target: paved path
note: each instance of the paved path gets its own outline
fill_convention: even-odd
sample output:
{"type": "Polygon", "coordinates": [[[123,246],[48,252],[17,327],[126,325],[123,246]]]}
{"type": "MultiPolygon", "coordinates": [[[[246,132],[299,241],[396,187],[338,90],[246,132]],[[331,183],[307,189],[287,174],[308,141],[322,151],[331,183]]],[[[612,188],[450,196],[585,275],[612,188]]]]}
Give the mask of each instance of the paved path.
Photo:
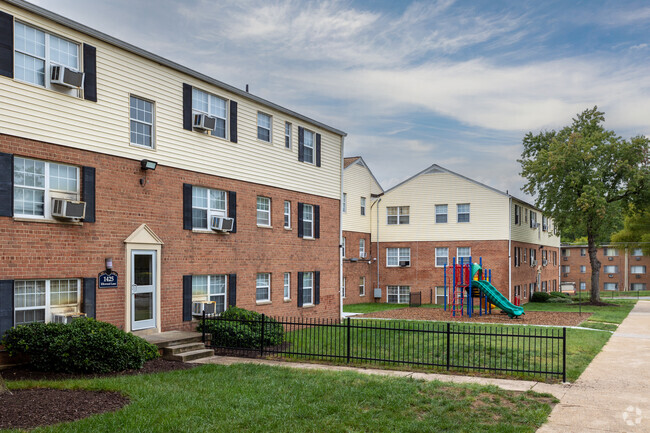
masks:
{"type": "Polygon", "coordinates": [[[547,423],[539,429],[537,433],[620,432],[650,432],[650,301],[640,301],[614,333],[609,341],[580,377],[566,392],[552,412],[547,423]]]}

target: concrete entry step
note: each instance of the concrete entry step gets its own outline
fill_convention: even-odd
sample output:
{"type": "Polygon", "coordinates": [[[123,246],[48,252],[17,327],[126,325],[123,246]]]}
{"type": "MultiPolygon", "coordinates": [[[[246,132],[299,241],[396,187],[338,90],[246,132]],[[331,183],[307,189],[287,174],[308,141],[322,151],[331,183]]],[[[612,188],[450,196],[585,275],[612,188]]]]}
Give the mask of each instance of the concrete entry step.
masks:
{"type": "Polygon", "coordinates": [[[210,349],[201,349],[175,354],[163,355],[163,358],[168,360],[184,362],[187,362],[199,359],[212,357],[214,355],[214,351],[210,349]]]}
{"type": "Polygon", "coordinates": [[[161,352],[163,359],[184,362],[214,356],[214,350],[206,349],[202,339],[202,334],[197,332],[169,331],[160,333],[147,335],[143,337],[149,342],[156,345],[161,352]]]}
{"type": "Polygon", "coordinates": [[[201,342],[191,342],[193,343],[182,344],[164,347],[163,349],[163,358],[167,355],[176,355],[182,353],[199,350],[205,349],[205,345],[201,342]]]}
{"type": "Polygon", "coordinates": [[[155,345],[160,349],[166,348],[166,347],[190,343],[201,342],[202,334],[197,332],[179,331],[168,331],[144,336],[142,337],[147,341],[155,345]]]}

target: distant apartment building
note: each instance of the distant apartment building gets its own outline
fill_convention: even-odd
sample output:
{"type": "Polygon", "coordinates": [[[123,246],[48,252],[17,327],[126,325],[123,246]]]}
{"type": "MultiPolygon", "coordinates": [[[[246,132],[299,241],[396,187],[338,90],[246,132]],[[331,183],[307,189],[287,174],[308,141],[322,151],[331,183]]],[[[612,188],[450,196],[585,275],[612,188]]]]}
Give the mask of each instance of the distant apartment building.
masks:
{"type": "MultiPolygon", "coordinates": [[[[650,266],[650,257],[644,256],[641,248],[625,248],[615,245],[605,245],[598,248],[597,257],[601,264],[599,276],[599,290],[604,291],[634,291],[647,290],[650,286],[650,277],[648,273],[650,266]]],[[[591,287],[591,269],[587,245],[561,245],[561,283],[574,283],[576,290],[590,291],[591,287]]]]}

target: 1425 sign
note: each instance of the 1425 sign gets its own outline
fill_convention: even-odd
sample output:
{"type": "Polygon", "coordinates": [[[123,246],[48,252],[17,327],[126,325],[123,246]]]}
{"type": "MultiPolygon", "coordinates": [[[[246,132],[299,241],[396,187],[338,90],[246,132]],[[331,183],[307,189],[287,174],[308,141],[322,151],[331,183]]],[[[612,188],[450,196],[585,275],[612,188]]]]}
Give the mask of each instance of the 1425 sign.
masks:
{"type": "Polygon", "coordinates": [[[118,288],[118,273],[113,271],[109,273],[105,271],[101,271],[98,276],[98,289],[109,288],[118,288]]]}

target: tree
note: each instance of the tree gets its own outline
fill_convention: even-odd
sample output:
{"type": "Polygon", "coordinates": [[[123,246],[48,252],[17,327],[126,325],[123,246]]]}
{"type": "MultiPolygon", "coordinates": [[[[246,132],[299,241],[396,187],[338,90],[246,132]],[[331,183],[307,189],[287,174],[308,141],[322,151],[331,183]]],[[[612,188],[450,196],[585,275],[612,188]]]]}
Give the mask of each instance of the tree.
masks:
{"type": "Polygon", "coordinates": [[[523,139],[524,149],[520,161],[522,169],[521,174],[527,181],[523,189],[526,193],[536,197],[535,204],[553,219],[559,230],[586,234],[591,268],[591,303],[600,303],[599,276],[601,264],[596,255],[598,240],[609,236],[622,206],[632,205],[639,206],[649,197],[645,189],[650,188],[650,172],[648,164],[648,154],[650,140],[640,135],[627,141],[603,127],[604,114],[595,107],[584,111],[574,118],[572,124],[557,131],[543,131],[536,135],[530,132],[523,139]]]}
{"type": "Polygon", "coordinates": [[[623,229],[612,236],[612,242],[616,242],[624,244],[627,248],[642,248],[644,255],[650,255],[650,204],[640,209],[632,208],[625,218],[623,229]]]}

